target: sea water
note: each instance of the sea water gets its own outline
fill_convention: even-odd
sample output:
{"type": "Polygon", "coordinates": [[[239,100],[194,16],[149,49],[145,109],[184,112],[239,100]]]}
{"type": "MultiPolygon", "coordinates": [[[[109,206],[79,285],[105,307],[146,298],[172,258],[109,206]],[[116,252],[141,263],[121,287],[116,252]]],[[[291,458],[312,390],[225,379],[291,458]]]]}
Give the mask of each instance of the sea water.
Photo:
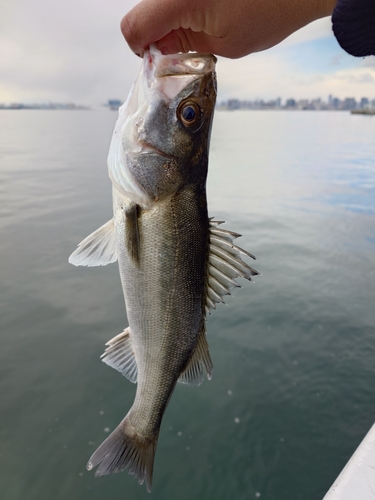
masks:
{"type": "MultiPolygon", "coordinates": [[[[375,117],[355,115],[344,112],[218,111],[214,121],[208,181],[209,215],[226,222],[223,227],[243,234],[238,243],[260,259],[252,265],[263,274],[253,284],[245,281],[208,319],[208,339],[214,366],[213,378],[198,388],[178,385],[164,416],[156,455],[152,496],[156,500],[226,499],[321,500],[375,419],[375,117]]],[[[107,111],[44,111],[12,110],[0,112],[0,338],[0,496],[5,500],[145,500],[152,497],[127,472],[97,479],[84,468],[89,456],[126,414],[134,398],[135,386],[99,360],[106,342],[128,326],[117,265],[95,268],[76,268],[68,264],[68,256],[82,239],[111,218],[111,187],[106,168],[106,156],[117,113],[107,111]]]]}

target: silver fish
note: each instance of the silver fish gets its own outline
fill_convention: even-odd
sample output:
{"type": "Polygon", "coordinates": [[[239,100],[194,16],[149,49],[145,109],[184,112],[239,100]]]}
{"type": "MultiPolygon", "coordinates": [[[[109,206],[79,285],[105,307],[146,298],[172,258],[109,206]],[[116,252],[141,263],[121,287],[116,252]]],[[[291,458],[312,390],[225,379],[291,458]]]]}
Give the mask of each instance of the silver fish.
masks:
{"type": "Polygon", "coordinates": [[[206,54],[181,54],[164,56],[152,46],[145,54],[141,70],[126,102],[120,109],[111,144],[108,159],[109,174],[113,185],[113,218],[81,242],[68,261],[75,265],[98,266],[118,261],[129,326],[109,342],[101,359],[137,385],[136,396],[132,407],[120,424],[93,454],[87,465],[88,470],[98,466],[96,477],[127,469],[151,491],[154,456],[163,415],[177,382],[199,386],[206,375],[210,380],[212,373],[212,363],[206,338],[205,320],[207,315],[237,283],[236,277],[249,279],[258,273],[241,260],[240,254],[256,257],[233,244],[233,240],[241,235],[219,228],[221,222],[211,220],[207,214],[206,186],[210,134],[216,96],[215,56],[206,54]]]}

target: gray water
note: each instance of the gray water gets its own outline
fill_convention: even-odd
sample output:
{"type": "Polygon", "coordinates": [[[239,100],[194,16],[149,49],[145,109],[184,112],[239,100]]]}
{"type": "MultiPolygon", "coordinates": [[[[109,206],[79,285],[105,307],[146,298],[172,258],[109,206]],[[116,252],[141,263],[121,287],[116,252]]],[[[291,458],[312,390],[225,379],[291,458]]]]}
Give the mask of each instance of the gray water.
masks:
{"type": "Polygon", "coordinates": [[[322,498],[375,419],[375,118],[336,112],[218,112],[215,117],[208,184],[209,215],[227,221],[225,227],[243,234],[238,243],[259,257],[255,266],[262,274],[254,284],[246,282],[208,319],[208,338],[214,365],[214,378],[197,389],[178,385],[165,415],[156,455],[153,489],[151,496],[126,473],[96,479],[84,467],[89,456],[124,416],[133,402],[135,386],[99,360],[105,342],[123,330],[127,323],[116,263],[103,268],[73,268],[66,260],[81,239],[111,218],[111,189],[106,170],[106,156],[116,114],[106,111],[0,111],[0,300],[1,306],[0,397],[0,497],[5,500],[220,499],[318,500],[322,498]]]}

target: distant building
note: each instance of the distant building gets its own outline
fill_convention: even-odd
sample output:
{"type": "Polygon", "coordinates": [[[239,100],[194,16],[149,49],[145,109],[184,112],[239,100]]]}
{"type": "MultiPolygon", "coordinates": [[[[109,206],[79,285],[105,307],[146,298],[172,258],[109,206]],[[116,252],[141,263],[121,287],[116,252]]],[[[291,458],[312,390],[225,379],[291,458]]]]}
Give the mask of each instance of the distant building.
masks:
{"type": "Polygon", "coordinates": [[[296,107],[296,103],[295,99],[291,98],[286,100],[286,107],[289,108],[294,108],[296,107]]]}
{"type": "Polygon", "coordinates": [[[345,98],[344,102],[343,103],[343,109],[348,110],[356,109],[357,105],[355,98],[345,98]]]}
{"type": "Polygon", "coordinates": [[[310,107],[308,99],[302,99],[298,101],[297,104],[298,109],[305,110],[311,109],[311,105],[310,107]]]}
{"type": "Polygon", "coordinates": [[[341,102],[339,98],[332,98],[331,103],[331,107],[332,105],[333,109],[339,109],[341,105],[341,102]]]}
{"type": "Polygon", "coordinates": [[[107,106],[112,110],[117,111],[122,104],[122,101],[118,99],[110,99],[109,101],[108,99],[107,106]]]}
{"type": "Polygon", "coordinates": [[[316,98],[318,99],[313,99],[311,102],[312,108],[310,109],[319,110],[324,109],[324,106],[322,102],[321,98],[316,98]]]}
{"type": "Polygon", "coordinates": [[[365,97],[362,97],[360,102],[359,107],[362,109],[367,108],[369,105],[369,99],[365,97]]]}
{"type": "Polygon", "coordinates": [[[20,110],[18,109],[27,110],[87,110],[91,108],[81,105],[77,105],[73,103],[55,103],[51,102],[33,103],[26,103],[14,102],[8,104],[0,103],[0,109],[5,109],[20,110]]]}
{"type": "Polygon", "coordinates": [[[221,102],[216,109],[227,110],[278,110],[282,109],[289,110],[345,110],[349,111],[358,110],[375,110],[375,99],[363,97],[358,101],[353,97],[348,97],[342,100],[330,94],[326,101],[320,98],[310,99],[298,99],[290,98],[286,100],[284,106],[280,97],[275,99],[267,100],[257,98],[254,100],[241,100],[233,98],[221,102]]]}
{"type": "Polygon", "coordinates": [[[233,110],[238,109],[242,106],[240,106],[240,101],[237,99],[229,99],[227,102],[227,109],[229,110],[233,110]]]}

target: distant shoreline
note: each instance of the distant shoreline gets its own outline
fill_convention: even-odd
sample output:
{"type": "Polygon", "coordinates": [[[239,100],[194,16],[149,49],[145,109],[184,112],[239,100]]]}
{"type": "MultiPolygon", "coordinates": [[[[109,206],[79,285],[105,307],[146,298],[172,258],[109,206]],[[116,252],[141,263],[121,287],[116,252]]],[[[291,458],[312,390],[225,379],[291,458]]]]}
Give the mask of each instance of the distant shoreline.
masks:
{"type": "MultiPolygon", "coordinates": [[[[356,109],[352,110],[348,109],[322,108],[309,108],[287,107],[248,107],[232,108],[221,105],[216,106],[216,111],[223,111],[230,112],[239,111],[243,112],[260,111],[289,111],[298,112],[303,111],[324,112],[328,111],[337,112],[349,112],[353,114],[369,115],[371,116],[375,115],[375,109],[356,109]]],[[[51,107],[43,106],[18,106],[6,107],[0,105],[0,111],[8,110],[6,111],[35,110],[45,111],[56,110],[72,111],[79,110],[92,110],[92,108],[87,106],[64,107],[62,106],[51,107]]]]}
{"type": "Polygon", "coordinates": [[[318,109],[310,108],[284,107],[276,108],[278,107],[250,108],[238,108],[234,109],[226,107],[221,106],[217,106],[216,109],[218,111],[226,111],[230,112],[237,111],[280,111],[297,111],[295,112],[304,111],[310,111],[319,112],[324,111],[343,112],[347,112],[351,110],[346,109],[318,109]]]}
{"type": "Polygon", "coordinates": [[[347,112],[345,113],[364,115],[371,116],[375,116],[375,109],[359,109],[355,110],[341,109],[310,109],[298,108],[294,107],[288,108],[284,107],[280,108],[270,108],[272,107],[265,108],[241,108],[233,109],[221,106],[217,106],[215,111],[222,112],[236,112],[234,111],[246,112],[263,111],[261,112],[274,111],[278,111],[283,112],[287,111],[296,112],[304,112],[308,111],[313,112],[347,112]]]}
{"type": "Polygon", "coordinates": [[[46,104],[29,104],[31,105],[20,103],[13,103],[8,105],[4,104],[0,104],[0,110],[92,110],[89,106],[78,105],[72,104],[60,104],[56,103],[46,104]]]}

